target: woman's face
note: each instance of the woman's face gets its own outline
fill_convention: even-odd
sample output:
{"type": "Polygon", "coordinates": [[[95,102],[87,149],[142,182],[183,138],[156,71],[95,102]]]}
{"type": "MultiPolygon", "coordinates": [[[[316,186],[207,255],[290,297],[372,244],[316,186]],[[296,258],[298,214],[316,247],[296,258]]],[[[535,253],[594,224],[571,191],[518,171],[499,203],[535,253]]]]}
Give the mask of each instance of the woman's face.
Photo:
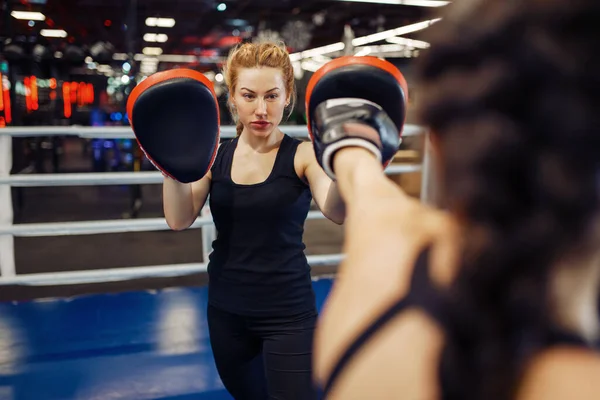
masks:
{"type": "Polygon", "coordinates": [[[277,128],[282,119],[285,108],[289,103],[289,97],[286,91],[282,71],[276,68],[261,67],[257,68],[239,68],[237,84],[232,98],[239,120],[244,125],[244,132],[257,136],[266,137],[277,128]]]}

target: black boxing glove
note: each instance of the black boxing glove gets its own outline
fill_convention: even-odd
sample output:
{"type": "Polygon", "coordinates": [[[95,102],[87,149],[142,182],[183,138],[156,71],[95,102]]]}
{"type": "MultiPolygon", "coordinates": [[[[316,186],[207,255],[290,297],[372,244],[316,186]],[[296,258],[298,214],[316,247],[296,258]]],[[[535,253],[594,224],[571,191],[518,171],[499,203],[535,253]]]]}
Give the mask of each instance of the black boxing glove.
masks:
{"type": "Polygon", "coordinates": [[[317,106],[311,119],[311,137],[317,160],[325,172],[331,179],[335,180],[335,173],[333,169],[333,159],[337,151],[345,147],[361,147],[371,152],[386,167],[392,159],[399,147],[401,142],[400,134],[397,127],[381,106],[371,101],[359,98],[337,98],[324,101],[317,106]],[[374,141],[362,136],[354,135],[343,127],[349,123],[357,123],[366,125],[375,129],[379,135],[379,141],[374,141]]]}

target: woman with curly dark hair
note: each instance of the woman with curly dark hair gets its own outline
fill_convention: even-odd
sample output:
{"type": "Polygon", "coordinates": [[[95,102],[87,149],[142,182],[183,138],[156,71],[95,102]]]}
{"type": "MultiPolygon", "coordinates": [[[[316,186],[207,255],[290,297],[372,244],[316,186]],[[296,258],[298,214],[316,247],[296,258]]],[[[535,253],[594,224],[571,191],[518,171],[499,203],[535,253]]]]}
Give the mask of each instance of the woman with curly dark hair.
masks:
{"type": "MultiPolygon", "coordinates": [[[[319,322],[315,343],[316,377],[330,399],[544,399],[600,399],[600,357],[592,348],[598,337],[598,296],[600,268],[600,0],[488,0],[449,6],[445,17],[426,32],[432,45],[418,62],[420,112],[423,124],[430,127],[444,210],[430,208],[408,197],[382,174],[381,162],[361,147],[344,147],[334,154],[333,169],[347,207],[345,259],[319,322]]],[[[366,126],[346,126],[348,132],[363,130],[363,138],[376,131],[366,126]]]]}

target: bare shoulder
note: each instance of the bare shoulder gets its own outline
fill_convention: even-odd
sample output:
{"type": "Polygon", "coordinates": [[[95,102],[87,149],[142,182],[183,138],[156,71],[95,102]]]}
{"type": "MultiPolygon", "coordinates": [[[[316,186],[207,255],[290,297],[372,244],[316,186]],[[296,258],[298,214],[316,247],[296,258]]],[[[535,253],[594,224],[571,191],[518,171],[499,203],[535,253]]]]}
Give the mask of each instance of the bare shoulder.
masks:
{"type": "Polygon", "coordinates": [[[298,146],[295,154],[294,161],[295,170],[300,178],[303,179],[305,178],[307,168],[317,162],[313,147],[311,141],[302,141],[298,146]]]}
{"type": "Polygon", "coordinates": [[[300,158],[303,162],[308,163],[316,159],[313,146],[311,142],[309,141],[304,141],[299,144],[297,149],[296,156],[300,158]]]}
{"type": "MultiPolygon", "coordinates": [[[[456,222],[447,212],[425,205],[417,198],[407,195],[395,182],[383,175],[379,177],[364,177],[360,180],[363,186],[357,189],[364,193],[369,193],[369,196],[361,196],[361,200],[365,204],[359,204],[358,209],[354,216],[355,219],[360,220],[360,225],[364,226],[364,224],[383,229],[403,240],[422,242],[424,238],[445,233],[454,235],[456,228],[456,222]]],[[[365,231],[356,230],[360,236],[365,231]]]]}
{"type": "Polygon", "coordinates": [[[525,374],[517,399],[522,400],[549,400],[570,399],[587,400],[598,399],[600,395],[600,354],[589,350],[569,347],[558,347],[546,351],[534,358],[531,362],[525,374]]]}
{"type": "Polygon", "coordinates": [[[382,312],[392,303],[405,296],[409,288],[415,262],[420,252],[428,245],[432,246],[430,259],[432,278],[436,281],[449,281],[453,275],[458,257],[456,225],[446,213],[423,205],[418,199],[408,197],[400,191],[395,183],[371,185],[370,180],[365,180],[366,186],[360,192],[370,194],[362,196],[364,203],[351,210],[346,220],[344,251],[346,258],[338,270],[335,283],[322,314],[316,338],[316,374],[321,378],[328,375],[335,361],[358,333],[362,331],[382,312]]]}

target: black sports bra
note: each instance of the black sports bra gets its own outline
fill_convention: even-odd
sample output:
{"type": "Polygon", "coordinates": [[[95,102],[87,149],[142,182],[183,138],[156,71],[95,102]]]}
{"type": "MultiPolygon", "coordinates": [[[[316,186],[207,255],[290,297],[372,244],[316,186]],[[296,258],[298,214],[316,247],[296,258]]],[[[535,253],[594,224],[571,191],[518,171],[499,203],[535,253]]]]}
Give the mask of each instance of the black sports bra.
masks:
{"type": "MultiPolygon", "coordinates": [[[[326,399],[337,379],[361,347],[365,345],[374,335],[380,329],[396,316],[409,307],[416,307],[422,309],[438,322],[443,327],[448,327],[448,313],[447,311],[448,303],[445,299],[446,294],[434,285],[430,277],[429,270],[429,246],[421,252],[416,262],[412,275],[409,293],[404,297],[400,299],[379,315],[377,319],[362,332],[355,339],[338,360],[323,387],[323,399],[326,399]]],[[[585,341],[577,336],[557,329],[549,332],[550,344],[566,343],[579,346],[590,347],[585,341]]],[[[440,381],[444,381],[443,375],[440,381]]]]}

